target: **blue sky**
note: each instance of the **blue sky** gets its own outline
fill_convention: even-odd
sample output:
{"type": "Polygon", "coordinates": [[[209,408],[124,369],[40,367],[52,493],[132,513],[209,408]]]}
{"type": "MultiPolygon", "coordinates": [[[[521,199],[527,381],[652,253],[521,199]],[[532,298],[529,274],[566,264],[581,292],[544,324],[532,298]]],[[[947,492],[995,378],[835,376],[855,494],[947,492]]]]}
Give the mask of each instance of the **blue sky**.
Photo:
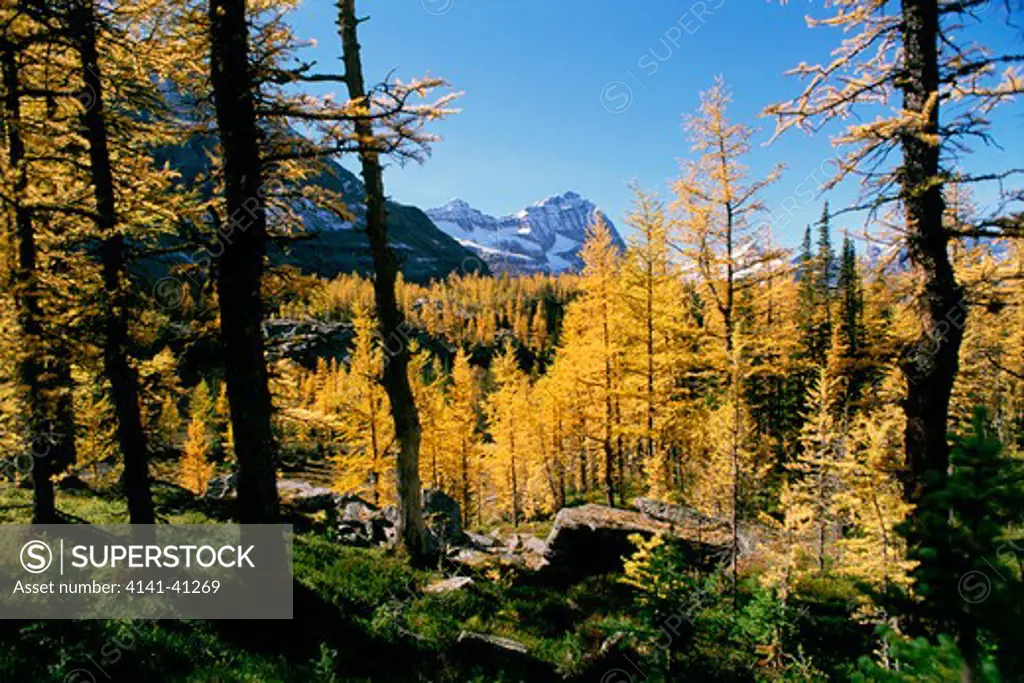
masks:
{"type": "MultiPolygon", "coordinates": [[[[763,195],[773,215],[775,239],[788,246],[798,243],[805,225],[820,216],[823,198],[810,193],[833,151],[825,134],[812,138],[794,130],[766,148],[774,123],[758,116],[765,105],[796,93],[799,82],[782,74],[801,61],[823,61],[841,36],[835,30],[806,28],[804,14],[820,10],[821,3],[795,0],[786,6],[762,0],[476,0],[362,0],[358,10],[372,19],[360,26],[367,80],[376,81],[393,68],[403,78],[427,74],[443,76],[465,94],[457,103],[463,112],[435,128],[443,138],[426,164],[387,169],[387,192],[398,201],[430,209],[457,195],[488,214],[505,215],[547,196],[572,189],[600,205],[620,227],[631,203],[630,182],[668,197],[668,183],[690,151],[680,126],[682,114],[694,111],[700,93],[721,73],[733,91],[732,119],[760,129],[747,164],[756,176],[781,161],[787,168],[780,182],[763,195]]],[[[1007,168],[1024,158],[1024,107],[1019,101],[995,114],[995,133],[1003,149],[981,148],[971,161],[977,169],[1007,168]]],[[[305,0],[294,18],[298,36],[317,40],[312,57],[334,69],[339,51],[332,1],[305,0]]],[[[974,31],[994,49],[1020,49],[1023,29],[1007,27],[1000,2],[992,2],[974,31]]],[[[829,197],[834,209],[853,201],[854,186],[837,188],[829,197]]],[[[860,230],[861,218],[841,217],[835,227],[860,230]]],[[[987,203],[986,192],[979,192],[979,203],[987,203]]]]}

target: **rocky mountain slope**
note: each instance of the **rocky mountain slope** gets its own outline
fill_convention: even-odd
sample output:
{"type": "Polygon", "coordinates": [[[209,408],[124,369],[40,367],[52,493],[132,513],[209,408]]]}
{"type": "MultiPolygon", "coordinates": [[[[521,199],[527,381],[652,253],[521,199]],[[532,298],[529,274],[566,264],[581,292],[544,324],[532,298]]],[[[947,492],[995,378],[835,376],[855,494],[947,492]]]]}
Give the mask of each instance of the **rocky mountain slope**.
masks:
{"type": "MultiPolygon", "coordinates": [[[[363,230],[365,188],[361,180],[341,165],[331,162],[327,173],[321,175],[315,182],[329,188],[341,190],[356,217],[355,223],[342,221],[333,214],[311,204],[297,207],[307,229],[318,234],[313,240],[296,242],[272,250],[271,257],[327,277],[349,272],[371,273],[372,263],[368,240],[363,230]]],[[[398,257],[403,275],[407,280],[422,281],[444,277],[451,273],[488,272],[487,265],[471,251],[437,227],[423,211],[416,207],[389,201],[387,205],[390,242],[398,257]]]]}
{"type": "MultiPolygon", "coordinates": [[[[336,215],[306,200],[300,200],[294,207],[306,227],[314,235],[311,239],[268,245],[268,254],[272,263],[293,265],[304,271],[325,277],[354,272],[369,274],[373,271],[368,240],[362,228],[365,188],[358,176],[331,160],[326,171],[312,181],[317,185],[340,192],[356,216],[355,222],[340,220],[336,215]]],[[[444,277],[450,273],[489,272],[486,263],[447,234],[438,229],[421,209],[389,200],[387,208],[391,244],[398,257],[402,274],[409,281],[423,281],[444,277]]],[[[183,145],[159,150],[158,162],[165,162],[181,174],[181,183],[192,184],[209,169],[208,152],[212,149],[213,141],[196,136],[183,145]]]]}
{"type": "Polygon", "coordinates": [[[427,210],[426,214],[438,228],[486,261],[493,271],[515,273],[550,272],[554,273],[581,269],[582,265],[579,253],[585,239],[587,227],[600,215],[610,227],[616,243],[624,249],[624,243],[611,220],[592,202],[571,191],[540,201],[514,214],[502,217],[495,217],[477,210],[461,199],[454,199],[443,206],[427,210]]]}

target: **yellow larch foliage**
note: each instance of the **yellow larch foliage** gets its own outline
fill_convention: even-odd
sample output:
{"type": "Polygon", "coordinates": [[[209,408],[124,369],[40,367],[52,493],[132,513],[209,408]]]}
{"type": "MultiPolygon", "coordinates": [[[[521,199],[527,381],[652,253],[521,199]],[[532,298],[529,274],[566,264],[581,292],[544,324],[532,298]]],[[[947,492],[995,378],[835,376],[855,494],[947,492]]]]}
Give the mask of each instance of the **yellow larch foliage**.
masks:
{"type": "Polygon", "coordinates": [[[574,314],[583,318],[575,329],[584,333],[567,341],[575,353],[583,356],[585,374],[582,381],[588,387],[587,425],[583,435],[593,441],[597,451],[596,467],[592,469],[609,505],[614,504],[614,496],[622,482],[616,480],[616,463],[620,462],[618,437],[621,433],[620,415],[617,406],[622,386],[623,356],[623,314],[620,273],[622,258],[605,221],[599,215],[590,227],[580,255],[584,265],[581,284],[582,296],[571,305],[567,317],[574,314]]]}
{"type": "Polygon", "coordinates": [[[347,369],[342,372],[331,373],[334,380],[325,390],[331,394],[317,402],[325,408],[324,412],[334,414],[340,427],[340,453],[334,456],[334,488],[340,492],[357,492],[367,495],[376,506],[393,502],[395,494],[392,484],[394,469],[392,460],[394,436],[394,429],[387,395],[379,380],[383,369],[384,356],[376,341],[376,325],[367,309],[357,309],[354,320],[355,338],[347,369]]]}
{"type": "Polygon", "coordinates": [[[825,368],[819,368],[818,375],[811,387],[808,413],[800,435],[801,449],[797,456],[787,464],[792,480],[789,489],[791,500],[787,501],[794,517],[801,522],[793,530],[797,541],[806,547],[815,560],[819,572],[824,572],[835,558],[834,549],[840,526],[835,501],[839,486],[838,462],[847,448],[843,425],[835,418],[834,407],[842,383],[825,368]]]}
{"type": "Polygon", "coordinates": [[[540,479],[534,470],[537,453],[537,433],[532,427],[531,385],[528,378],[518,367],[514,352],[508,346],[495,358],[491,368],[494,389],[487,398],[485,406],[489,430],[494,441],[488,465],[489,478],[496,497],[496,507],[516,525],[533,512],[533,497],[531,489],[540,479]]]}
{"type": "Polygon", "coordinates": [[[113,406],[108,395],[97,377],[83,370],[75,372],[75,384],[74,403],[76,423],[75,439],[78,467],[89,469],[98,482],[105,484],[113,483],[120,476],[123,466],[116,440],[116,419],[113,406]]]}
{"type": "Polygon", "coordinates": [[[649,497],[665,500],[676,487],[670,460],[672,452],[679,443],[680,431],[689,428],[681,419],[683,398],[679,392],[680,379],[689,368],[694,347],[692,323],[683,305],[683,289],[670,253],[669,226],[662,204],[652,197],[637,190],[633,210],[627,220],[634,230],[621,270],[623,369],[621,402],[626,419],[622,431],[631,447],[640,454],[649,497]]]}
{"type": "Polygon", "coordinates": [[[482,489],[483,463],[483,444],[478,428],[479,387],[476,375],[465,352],[460,348],[454,357],[445,405],[442,414],[444,442],[443,457],[440,476],[443,489],[454,497],[461,505],[464,524],[468,524],[475,512],[479,521],[482,517],[483,502],[480,498],[482,489]]]}
{"type": "Polygon", "coordinates": [[[849,528],[838,543],[843,553],[837,571],[882,588],[892,584],[906,587],[913,564],[906,560],[904,539],[897,529],[911,511],[911,507],[903,500],[901,478],[904,467],[903,442],[904,416],[898,405],[902,379],[895,372],[884,380],[879,392],[879,405],[856,420],[851,429],[848,446],[838,464],[841,485],[835,495],[835,503],[849,528]]]}
{"type": "Polygon", "coordinates": [[[179,463],[179,481],[182,486],[197,495],[205,494],[209,480],[214,470],[214,465],[208,461],[211,447],[207,426],[199,415],[193,415],[188,427],[184,451],[179,463]]]}
{"type": "Polygon", "coordinates": [[[428,353],[414,346],[409,367],[410,383],[418,411],[421,428],[420,457],[419,461],[421,482],[425,488],[434,488],[443,489],[444,450],[446,445],[446,437],[444,420],[445,396],[442,382],[436,373],[433,360],[428,353]]]}
{"type": "Polygon", "coordinates": [[[182,420],[176,404],[172,397],[166,396],[162,402],[155,426],[155,431],[157,436],[156,443],[167,451],[174,448],[178,441],[182,424],[182,420]]]}

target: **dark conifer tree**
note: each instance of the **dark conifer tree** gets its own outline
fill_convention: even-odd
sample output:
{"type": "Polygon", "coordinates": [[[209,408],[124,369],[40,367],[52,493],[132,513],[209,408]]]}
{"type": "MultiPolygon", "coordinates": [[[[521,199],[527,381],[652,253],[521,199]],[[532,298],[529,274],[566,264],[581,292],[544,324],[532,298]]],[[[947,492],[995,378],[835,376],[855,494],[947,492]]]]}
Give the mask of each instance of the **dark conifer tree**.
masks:
{"type": "Polygon", "coordinates": [[[89,167],[96,208],[95,219],[101,234],[100,254],[105,298],[102,318],[104,371],[109,381],[117,422],[116,436],[124,458],[123,480],[131,524],[153,524],[155,520],[148,466],[148,448],[141,415],[138,375],[129,359],[128,319],[131,314],[125,238],[118,228],[114,174],[109,149],[108,126],[105,114],[105,83],[102,76],[97,43],[98,23],[95,6],[91,0],[77,0],[66,17],[81,59],[81,80],[92,98],[82,113],[83,136],[88,144],[89,167]]]}
{"type": "Polygon", "coordinates": [[[828,202],[825,202],[817,228],[817,240],[813,274],[814,306],[812,332],[812,357],[819,366],[825,363],[831,341],[833,322],[833,307],[834,289],[836,282],[836,262],[831,240],[831,232],[828,202]]]}
{"type": "Polygon", "coordinates": [[[815,262],[812,246],[811,227],[806,226],[803,241],[801,246],[799,263],[797,268],[798,290],[798,322],[800,326],[803,349],[803,355],[808,358],[814,357],[814,324],[816,300],[816,289],[815,262]]]}
{"type": "Polygon", "coordinates": [[[845,366],[847,401],[856,402],[859,398],[866,379],[867,368],[864,356],[863,290],[857,266],[856,253],[853,241],[846,235],[843,242],[837,286],[839,301],[838,330],[843,348],[845,366]]]}
{"type": "Polygon", "coordinates": [[[914,570],[917,615],[936,632],[954,634],[967,665],[963,680],[974,680],[980,672],[984,640],[997,644],[1002,674],[1021,673],[1024,661],[1019,652],[1019,623],[1021,616],[1022,583],[1019,577],[1019,542],[1006,540],[1006,530],[1024,523],[1024,508],[1020,494],[1024,476],[1019,460],[1006,456],[999,441],[993,436],[985,412],[979,409],[975,414],[971,432],[955,440],[951,453],[949,473],[923,497],[913,521],[913,531],[918,542],[912,549],[910,558],[921,562],[914,570]]]}
{"type": "Polygon", "coordinates": [[[267,227],[258,130],[254,102],[254,82],[250,68],[248,27],[245,0],[211,0],[209,9],[212,82],[219,134],[224,156],[225,222],[231,237],[219,239],[222,251],[216,268],[227,391],[238,465],[238,518],[243,523],[272,523],[278,519],[279,507],[276,485],[276,446],[271,427],[271,404],[262,330],[263,304],[261,292],[267,227]]]}
{"type": "Polygon", "coordinates": [[[48,457],[48,414],[43,383],[44,366],[42,325],[38,283],[36,234],[32,211],[25,205],[23,196],[28,186],[26,151],[22,133],[22,85],[19,75],[20,47],[14,37],[5,35],[0,46],[2,66],[4,125],[9,166],[16,174],[13,190],[13,217],[10,241],[17,253],[10,284],[15,296],[18,328],[22,349],[17,365],[17,375],[28,416],[27,425],[33,487],[33,521],[37,523],[53,523],[57,521],[53,485],[51,480],[52,460],[48,457]]]}

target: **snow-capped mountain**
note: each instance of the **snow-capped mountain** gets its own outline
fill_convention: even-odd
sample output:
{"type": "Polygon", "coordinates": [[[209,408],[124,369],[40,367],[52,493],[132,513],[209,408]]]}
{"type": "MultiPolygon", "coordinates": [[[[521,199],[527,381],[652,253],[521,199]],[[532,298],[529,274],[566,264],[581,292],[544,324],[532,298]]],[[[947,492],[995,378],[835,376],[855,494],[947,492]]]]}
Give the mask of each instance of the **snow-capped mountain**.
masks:
{"type": "Polygon", "coordinates": [[[478,255],[496,272],[526,273],[537,272],[561,272],[581,269],[582,265],[579,253],[586,238],[587,227],[600,215],[609,226],[614,240],[620,248],[625,248],[624,243],[611,220],[592,202],[571,191],[540,201],[514,214],[502,217],[495,217],[477,210],[461,199],[454,199],[440,207],[425,212],[438,228],[478,255]]]}

